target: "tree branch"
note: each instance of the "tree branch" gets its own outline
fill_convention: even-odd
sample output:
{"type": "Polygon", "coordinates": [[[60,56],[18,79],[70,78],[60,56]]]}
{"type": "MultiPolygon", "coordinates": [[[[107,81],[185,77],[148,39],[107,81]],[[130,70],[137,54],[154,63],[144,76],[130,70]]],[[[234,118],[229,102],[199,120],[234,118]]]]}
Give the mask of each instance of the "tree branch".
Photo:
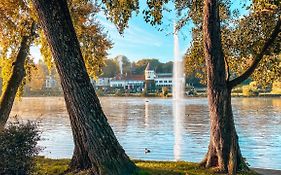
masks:
{"type": "Polygon", "coordinates": [[[241,83],[249,77],[254,71],[255,70],[262,59],[266,52],[269,48],[274,42],[278,35],[281,31],[281,17],[279,14],[278,20],[275,27],[267,41],[264,44],[262,49],[259,54],[257,54],[255,59],[250,66],[243,74],[236,78],[228,82],[228,87],[231,88],[232,88],[241,83]]]}

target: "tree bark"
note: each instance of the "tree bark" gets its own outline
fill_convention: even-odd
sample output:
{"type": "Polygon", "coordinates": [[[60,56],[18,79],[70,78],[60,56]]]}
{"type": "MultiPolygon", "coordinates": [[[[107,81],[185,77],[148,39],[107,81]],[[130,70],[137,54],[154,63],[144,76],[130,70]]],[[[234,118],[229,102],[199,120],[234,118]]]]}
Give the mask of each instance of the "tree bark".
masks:
{"type": "Polygon", "coordinates": [[[203,24],[204,53],[207,69],[207,91],[209,107],[210,123],[210,141],[208,151],[204,159],[200,164],[208,168],[213,167],[220,172],[228,173],[230,175],[235,175],[238,169],[248,169],[244,161],[240,151],[237,135],[233,118],[231,102],[231,88],[228,87],[228,78],[221,41],[219,12],[217,0],[204,0],[204,8],[203,15],[204,15],[203,24]]]}
{"type": "Polygon", "coordinates": [[[68,9],[67,4],[65,0],[32,0],[33,4],[38,14],[41,26],[44,31],[51,49],[54,60],[60,77],[68,112],[70,118],[74,142],[75,146],[72,161],[70,166],[73,170],[86,169],[91,169],[92,174],[99,175],[127,175],[131,174],[136,170],[136,166],[134,164],[125,153],[125,152],[117,140],[102,110],[99,100],[96,95],[87,73],[80,49],[79,43],[77,39],[68,9]]]}
{"type": "Polygon", "coordinates": [[[32,23],[31,30],[30,34],[26,36],[23,36],[21,42],[17,56],[15,60],[11,66],[12,66],[12,70],[11,75],[8,81],[7,82],[7,86],[5,90],[3,92],[1,97],[0,106],[0,128],[4,128],[5,124],[6,124],[10,114],[16,94],[18,90],[18,89],[22,82],[24,77],[25,77],[25,69],[24,67],[26,58],[27,58],[29,51],[30,45],[35,34],[34,31],[35,25],[36,24],[32,23]]]}

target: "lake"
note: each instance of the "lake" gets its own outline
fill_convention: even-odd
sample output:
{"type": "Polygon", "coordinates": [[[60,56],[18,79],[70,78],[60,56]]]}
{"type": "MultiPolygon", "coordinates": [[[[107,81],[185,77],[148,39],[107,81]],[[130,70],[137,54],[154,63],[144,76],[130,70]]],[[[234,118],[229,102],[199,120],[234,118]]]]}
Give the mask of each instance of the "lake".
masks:
{"type": "MultiPolygon", "coordinates": [[[[173,100],[160,98],[102,97],[100,100],[109,122],[113,129],[119,141],[130,157],[134,159],[155,160],[183,160],[197,162],[201,161],[207,151],[209,140],[209,128],[208,105],[206,98],[186,98],[184,101],[185,114],[179,118],[173,118],[173,100]],[[143,153],[146,147],[152,151],[147,154],[143,153]]],[[[281,98],[232,98],[233,110],[241,148],[243,155],[252,167],[268,168],[281,170],[281,98]]],[[[39,127],[42,132],[42,140],[38,144],[45,148],[40,154],[51,158],[71,158],[73,149],[72,135],[69,120],[63,97],[30,97],[23,98],[21,102],[16,102],[13,107],[11,115],[18,115],[24,120],[40,121],[39,127]]]]}

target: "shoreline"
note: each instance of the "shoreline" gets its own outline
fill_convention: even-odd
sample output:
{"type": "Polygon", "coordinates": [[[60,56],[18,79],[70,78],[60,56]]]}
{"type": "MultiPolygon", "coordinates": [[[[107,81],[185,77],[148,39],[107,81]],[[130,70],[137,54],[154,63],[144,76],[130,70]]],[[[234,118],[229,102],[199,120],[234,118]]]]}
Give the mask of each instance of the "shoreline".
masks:
{"type": "MultiPolygon", "coordinates": [[[[99,97],[128,97],[145,98],[159,98],[168,99],[172,98],[172,96],[168,96],[166,97],[160,96],[153,94],[145,96],[144,96],[140,94],[129,94],[119,95],[110,94],[106,95],[98,96],[99,97]]],[[[240,98],[280,98],[281,96],[281,94],[261,94],[257,96],[243,96],[241,92],[241,94],[234,93],[236,94],[232,94],[231,97],[240,98]]],[[[59,96],[55,95],[39,95],[37,96],[21,96],[24,98],[29,98],[46,97],[64,97],[60,95],[59,96]]],[[[203,98],[208,96],[205,94],[199,94],[201,95],[188,96],[184,96],[184,98],[203,98]]]]}

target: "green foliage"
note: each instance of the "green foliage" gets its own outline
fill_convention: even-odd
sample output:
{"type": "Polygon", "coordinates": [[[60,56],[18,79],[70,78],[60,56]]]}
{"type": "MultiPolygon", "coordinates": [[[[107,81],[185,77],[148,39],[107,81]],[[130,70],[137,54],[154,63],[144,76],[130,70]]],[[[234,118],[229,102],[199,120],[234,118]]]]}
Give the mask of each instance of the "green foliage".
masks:
{"type": "Polygon", "coordinates": [[[124,90],[118,89],[116,89],[115,94],[115,96],[124,96],[124,90]]]}
{"type": "Polygon", "coordinates": [[[272,86],[272,90],[271,93],[274,94],[281,94],[281,82],[279,81],[280,82],[276,82],[278,81],[274,82],[272,86]]]}
{"type": "Polygon", "coordinates": [[[258,96],[259,92],[258,91],[257,82],[252,82],[248,85],[242,86],[242,92],[243,96],[258,96]]]}
{"type": "Polygon", "coordinates": [[[123,75],[129,75],[131,74],[140,75],[144,74],[144,71],[148,63],[154,68],[157,73],[172,73],[173,67],[173,62],[171,61],[164,63],[161,62],[157,59],[142,59],[135,62],[130,62],[130,60],[126,57],[122,55],[118,56],[113,59],[106,59],[105,62],[106,66],[102,68],[102,72],[104,72],[99,76],[102,77],[114,77],[118,74],[120,73],[120,65],[119,60],[121,56],[122,60],[122,63],[123,75]]]}
{"type": "Polygon", "coordinates": [[[162,87],[162,95],[163,97],[167,97],[168,95],[168,88],[166,87],[162,87]]]}
{"type": "Polygon", "coordinates": [[[145,22],[150,23],[152,25],[160,25],[162,24],[163,12],[164,11],[170,11],[164,6],[170,1],[168,0],[147,0],[147,4],[148,8],[147,9],[143,11],[144,17],[145,22]]]}
{"type": "MultiPolygon", "coordinates": [[[[0,18],[1,22],[0,27],[0,70],[1,74],[0,76],[3,80],[2,92],[4,92],[8,83],[10,79],[13,68],[12,64],[15,60],[18,54],[19,49],[20,49],[23,36],[29,36],[31,31],[32,22],[33,22],[31,17],[29,14],[29,9],[26,3],[16,0],[4,0],[0,2],[0,18]]],[[[23,87],[30,75],[28,71],[26,71],[27,76],[23,81],[17,92],[17,97],[21,96],[23,92],[23,87]]],[[[28,41],[29,45],[34,36],[31,36],[28,41]]],[[[31,66],[27,60],[26,68],[31,66]]],[[[27,59],[30,59],[29,55],[27,59]]],[[[26,51],[29,52],[29,50],[26,51]]]]}
{"type": "MultiPolygon", "coordinates": [[[[230,9],[229,3],[232,1],[223,1],[220,5],[224,7],[225,10],[220,10],[222,43],[226,62],[229,70],[230,76],[229,75],[230,80],[234,79],[245,72],[261,51],[265,43],[268,39],[275,26],[281,12],[280,2],[272,1],[254,0],[249,7],[249,14],[242,16],[236,16],[231,14],[229,9],[230,9]]],[[[252,74],[251,78],[259,84],[265,87],[271,84],[281,76],[281,61],[280,57],[281,49],[280,48],[281,38],[280,32],[272,46],[266,53],[255,72],[252,74]]],[[[193,38],[192,43],[185,56],[185,70],[187,75],[193,74],[195,72],[197,77],[201,79],[203,83],[206,79],[205,61],[204,61],[202,28],[200,23],[194,23],[196,24],[192,31],[192,36],[193,38]]]]}
{"type": "Polygon", "coordinates": [[[96,92],[96,94],[100,97],[105,95],[104,90],[102,89],[98,89],[96,92]]]}
{"type": "Polygon", "coordinates": [[[37,143],[40,139],[39,132],[36,125],[34,123],[28,122],[24,124],[17,121],[14,123],[10,123],[7,128],[0,131],[0,170],[0,174],[19,174],[23,175],[28,174],[33,170],[34,166],[33,158],[37,155],[40,150],[37,146],[37,143]]]}
{"type": "Polygon", "coordinates": [[[151,67],[154,68],[157,73],[172,73],[173,69],[173,62],[171,61],[164,63],[161,62],[157,59],[142,59],[138,61],[133,63],[133,70],[134,74],[144,74],[144,71],[148,63],[150,63],[151,67]]]}
{"type": "Polygon", "coordinates": [[[118,73],[120,73],[121,72],[120,63],[122,63],[122,67],[123,75],[127,75],[127,74],[129,75],[133,72],[131,71],[132,65],[130,61],[127,57],[122,55],[119,55],[117,56],[113,59],[114,61],[118,66],[118,73]]]}
{"type": "Polygon", "coordinates": [[[113,22],[116,26],[118,30],[121,34],[123,33],[125,28],[128,27],[128,22],[129,20],[132,16],[133,12],[134,12],[138,13],[139,7],[139,1],[137,0],[102,0],[103,4],[103,8],[108,19],[113,22]]]}
{"type": "Polygon", "coordinates": [[[142,97],[147,97],[148,95],[148,93],[146,89],[144,89],[141,94],[142,97]]]}
{"type": "Polygon", "coordinates": [[[116,76],[119,72],[119,67],[117,62],[116,64],[116,61],[112,59],[106,59],[105,61],[105,65],[102,69],[102,75],[101,73],[100,77],[112,77],[116,76]]]}
{"type": "MultiPolygon", "coordinates": [[[[99,8],[90,1],[86,0],[68,0],[69,7],[78,39],[81,44],[81,49],[88,73],[91,77],[95,77],[101,74],[102,67],[104,66],[104,60],[107,55],[107,50],[112,47],[112,43],[107,38],[107,34],[103,32],[101,25],[96,20],[96,15],[99,11],[99,8]]],[[[10,77],[13,63],[19,50],[21,38],[30,33],[31,25],[34,21],[38,21],[33,8],[29,1],[19,0],[4,0],[0,2],[0,18],[1,22],[0,27],[0,58],[1,63],[0,67],[1,71],[1,78],[3,78],[4,88],[10,77]]],[[[32,43],[39,47],[44,61],[50,71],[52,70],[53,62],[50,48],[42,30],[37,25],[36,30],[35,41],[32,43]]],[[[33,58],[29,56],[25,67],[30,70],[26,70],[26,75],[27,75],[18,91],[17,96],[21,96],[24,85],[31,79],[32,65],[33,58]]]]}

